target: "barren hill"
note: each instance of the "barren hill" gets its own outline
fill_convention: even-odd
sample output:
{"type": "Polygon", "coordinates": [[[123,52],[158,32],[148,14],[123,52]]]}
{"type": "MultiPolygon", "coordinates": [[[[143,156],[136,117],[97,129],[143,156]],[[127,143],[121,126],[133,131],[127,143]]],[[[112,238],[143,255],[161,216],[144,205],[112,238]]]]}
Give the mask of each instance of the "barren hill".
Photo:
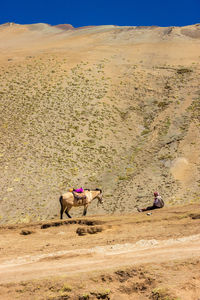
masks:
{"type": "MultiPolygon", "coordinates": [[[[0,117],[1,139],[0,156],[1,178],[0,213],[1,223],[21,222],[58,217],[59,209],[58,196],[70,186],[101,187],[104,192],[104,206],[97,208],[95,203],[89,207],[88,214],[103,214],[133,212],[136,206],[145,205],[151,201],[153,190],[159,190],[168,205],[199,201],[200,189],[200,160],[199,156],[200,142],[199,122],[200,118],[200,24],[183,27],[135,27],[101,26],[68,30],[46,24],[21,25],[11,23],[0,25],[0,117]]],[[[71,214],[80,215],[80,210],[71,214]]]]}

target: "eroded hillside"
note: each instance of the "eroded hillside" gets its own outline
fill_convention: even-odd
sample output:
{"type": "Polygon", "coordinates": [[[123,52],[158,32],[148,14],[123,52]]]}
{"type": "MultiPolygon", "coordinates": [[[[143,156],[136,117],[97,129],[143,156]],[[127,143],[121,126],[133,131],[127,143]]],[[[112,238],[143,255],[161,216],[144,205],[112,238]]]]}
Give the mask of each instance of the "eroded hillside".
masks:
{"type": "MultiPolygon", "coordinates": [[[[159,189],[168,205],[199,201],[200,187],[199,175],[200,167],[199,155],[200,141],[199,125],[200,107],[200,66],[199,62],[200,56],[199,24],[182,28],[153,28],[104,26],[65,31],[45,24],[23,25],[0,25],[1,54],[0,61],[0,107],[1,147],[0,152],[1,180],[1,222],[20,222],[57,217],[59,212],[58,196],[70,186],[101,187],[104,192],[104,206],[96,208],[96,202],[90,206],[89,213],[119,213],[133,211],[136,206],[152,202],[152,191],[159,189]]],[[[71,215],[81,215],[79,211],[71,215]]]]}

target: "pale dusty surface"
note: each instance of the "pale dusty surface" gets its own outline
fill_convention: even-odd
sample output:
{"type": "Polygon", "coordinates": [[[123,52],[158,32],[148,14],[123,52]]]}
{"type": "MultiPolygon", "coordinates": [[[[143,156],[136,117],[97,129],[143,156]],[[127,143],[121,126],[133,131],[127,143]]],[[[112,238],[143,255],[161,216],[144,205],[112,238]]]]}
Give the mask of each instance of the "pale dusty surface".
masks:
{"type": "Polygon", "coordinates": [[[146,263],[155,263],[155,257],[156,259],[156,263],[167,262],[173,260],[186,260],[191,258],[195,259],[199,259],[200,255],[200,235],[195,235],[173,240],[172,239],[159,242],[156,240],[140,240],[135,244],[114,244],[110,246],[103,246],[87,249],[82,249],[67,251],[62,251],[34,256],[15,257],[11,260],[2,261],[0,268],[0,283],[17,282],[51,276],[65,275],[70,276],[74,274],[79,274],[82,272],[102,270],[102,265],[104,265],[103,271],[106,272],[106,269],[123,267],[133,265],[138,265],[146,263]]]}
{"type": "Polygon", "coordinates": [[[199,228],[200,208],[195,205],[172,208],[155,211],[149,216],[144,213],[120,216],[95,216],[83,219],[75,219],[74,222],[86,221],[94,222],[92,226],[84,224],[72,224],[55,221],[46,223],[49,227],[41,230],[41,224],[18,225],[1,228],[0,280],[1,284],[0,295],[4,299],[9,299],[20,294],[21,299],[25,299],[27,295],[41,299],[45,299],[51,296],[55,299],[63,292],[62,288],[63,284],[73,285],[72,291],[68,292],[70,299],[75,299],[82,294],[89,293],[93,290],[104,290],[109,288],[111,299],[115,299],[117,295],[121,293],[119,289],[120,281],[115,276],[122,271],[129,274],[123,283],[128,289],[123,291],[128,299],[151,299],[154,289],[164,289],[167,294],[179,296],[183,299],[192,299],[197,300],[196,296],[200,291],[200,278],[198,274],[200,259],[200,237],[199,228]],[[93,235],[88,233],[83,236],[78,236],[76,232],[77,228],[89,229],[94,227],[101,227],[103,231],[93,235]],[[130,286],[136,286],[141,284],[145,286],[144,290],[137,288],[130,290],[130,286]],[[28,230],[33,233],[26,236],[19,234],[23,230],[28,230]],[[83,283],[83,288],[79,288],[80,282],[85,282],[83,278],[89,278],[88,284],[83,283]],[[110,281],[101,281],[102,276],[110,276],[110,281]],[[90,279],[94,277],[101,282],[100,286],[90,279]],[[187,289],[184,293],[181,286],[187,282],[187,289]],[[50,287],[55,285],[60,287],[58,292],[50,287]],[[8,286],[11,292],[10,297],[7,290],[8,286]],[[131,275],[134,269],[137,274],[131,275]],[[143,284],[139,279],[142,275],[143,284]],[[39,283],[41,289],[36,289],[39,283]],[[143,269],[143,275],[140,274],[143,269]],[[176,277],[176,286],[174,282],[176,277]]]}

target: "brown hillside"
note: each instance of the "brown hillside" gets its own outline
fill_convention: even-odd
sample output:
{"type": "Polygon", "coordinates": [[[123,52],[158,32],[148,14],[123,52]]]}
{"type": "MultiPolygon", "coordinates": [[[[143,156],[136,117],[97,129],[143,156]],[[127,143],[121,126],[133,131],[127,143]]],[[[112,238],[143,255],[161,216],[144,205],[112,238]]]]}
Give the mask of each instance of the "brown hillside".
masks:
{"type": "MultiPolygon", "coordinates": [[[[0,125],[1,139],[0,158],[1,178],[0,213],[1,223],[22,222],[58,217],[59,209],[58,197],[70,186],[101,187],[104,192],[104,206],[96,208],[96,202],[89,207],[88,214],[98,213],[105,214],[132,212],[139,205],[145,205],[152,201],[152,191],[159,190],[168,205],[199,201],[200,189],[200,160],[199,156],[200,142],[199,122],[200,118],[200,24],[183,27],[136,27],[100,26],[66,31],[47,24],[20,25],[12,23],[0,26],[0,125]]],[[[81,215],[79,210],[71,215],[81,215]]]]}

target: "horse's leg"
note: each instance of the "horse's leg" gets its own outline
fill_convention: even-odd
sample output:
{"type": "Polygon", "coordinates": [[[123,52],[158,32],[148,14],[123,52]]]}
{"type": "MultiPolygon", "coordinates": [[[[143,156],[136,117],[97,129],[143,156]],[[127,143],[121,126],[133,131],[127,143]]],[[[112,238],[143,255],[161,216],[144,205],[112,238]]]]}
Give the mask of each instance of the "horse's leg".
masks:
{"type": "Polygon", "coordinates": [[[63,208],[61,206],[60,215],[60,219],[63,219],[63,208]]]}
{"type": "Polygon", "coordinates": [[[87,212],[88,205],[85,205],[84,208],[83,212],[83,216],[84,216],[88,213],[87,212]]]}
{"type": "Polygon", "coordinates": [[[72,208],[68,206],[66,210],[65,211],[66,215],[70,218],[72,218],[69,214],[69,210],[72,208]]]}

